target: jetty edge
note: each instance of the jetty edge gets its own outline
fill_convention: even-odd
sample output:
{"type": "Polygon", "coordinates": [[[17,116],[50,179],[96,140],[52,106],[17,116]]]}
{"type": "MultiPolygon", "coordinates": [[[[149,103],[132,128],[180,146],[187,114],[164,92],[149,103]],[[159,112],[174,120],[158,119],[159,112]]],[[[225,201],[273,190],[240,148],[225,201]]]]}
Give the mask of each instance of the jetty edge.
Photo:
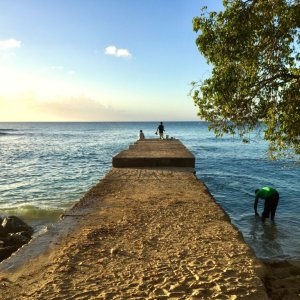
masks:
{"type": "Polygon", "coordinates": [[[204,183],[197,179],[194,172],[193,156],[179,140],[156,140],[139,141],[113,158],[113,168],[101,181],[87,192],[84,196],[48,233],[48,244],[45,235],[32,241],[0,264],[0,299],[7,299],[247,299],[269,299],[264,286],[265,268],[244,241],[239,231],[230,223],[230,219],[214,200],[204,183]]]}

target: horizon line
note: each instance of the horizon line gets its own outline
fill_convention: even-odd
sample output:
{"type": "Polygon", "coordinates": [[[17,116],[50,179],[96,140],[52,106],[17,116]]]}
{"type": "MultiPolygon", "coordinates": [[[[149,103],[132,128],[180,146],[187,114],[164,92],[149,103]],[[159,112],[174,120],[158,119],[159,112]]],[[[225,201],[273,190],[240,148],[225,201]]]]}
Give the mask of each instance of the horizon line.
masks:
{"type": "Polygon", "coordinates": [[[0,125],[2,123],[126,123],[130,122],[133,123],[137,122],[135,123],[160,122],[165,122],[163,123],[172,122],[207,122],[209,121],[201,120],[169,120],[163,121],[159,120],[143,121],[117,121],[113,120],[115,121],[0,121],[0,125]]]}

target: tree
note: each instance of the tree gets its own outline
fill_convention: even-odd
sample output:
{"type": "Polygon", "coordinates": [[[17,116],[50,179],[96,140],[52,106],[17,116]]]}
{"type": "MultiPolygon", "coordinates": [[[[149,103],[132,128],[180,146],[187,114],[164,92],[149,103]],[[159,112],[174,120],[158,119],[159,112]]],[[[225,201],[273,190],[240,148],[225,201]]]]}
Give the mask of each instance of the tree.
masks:
{"type": "Polygon", "coordinates": [[[199,108],[199,117],[210,122],[210,129],[213,129],[217,136],[221,136],[225,133],[237,134],[246,142],[248,133],[254,130],[259,124],[264,123],[264,137],[269,143],[269,150],[272,158],[277,157],[283,154],[291,154],[298,157],[300,153],[300,32],[300,1],[276,0],[223,0],[224,12],[206,12],[207,7],[202,8],[201,15],[193,19],[193,30],[200,33],[196,40],[196,44],[199,50],[213,67],[210,77],[200,82],[193,82],[192,95],[195,103],[199,108]]]}

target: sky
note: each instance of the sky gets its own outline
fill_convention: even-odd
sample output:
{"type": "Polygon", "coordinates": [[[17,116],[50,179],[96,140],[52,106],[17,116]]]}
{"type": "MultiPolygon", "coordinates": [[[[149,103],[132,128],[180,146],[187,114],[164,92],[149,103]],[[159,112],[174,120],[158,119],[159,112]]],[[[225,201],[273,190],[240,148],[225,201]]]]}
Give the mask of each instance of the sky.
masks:
{"type": "Polygon", "coordinates": [[[198,121],[197,110],[189,93],[191,89],[191,82],[201,80],[209,75],[211,68],[199,52],[195,43],[197,35],[192,29],[192,18],[200,15],[200,7],[207,6],[209,11],[218,11],[222,9],[222,1],[196,0],[20,0],[0,0],[0,122],[19,121],[198,121]]]}

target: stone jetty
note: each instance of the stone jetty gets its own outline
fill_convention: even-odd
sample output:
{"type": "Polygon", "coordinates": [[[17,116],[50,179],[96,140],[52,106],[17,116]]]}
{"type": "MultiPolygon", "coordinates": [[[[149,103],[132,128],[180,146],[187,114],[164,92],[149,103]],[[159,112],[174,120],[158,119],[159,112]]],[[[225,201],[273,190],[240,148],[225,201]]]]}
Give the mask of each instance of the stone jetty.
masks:
{"type": "Polygon", "coordinates": [[[44,235],[42,245],[38,237],[0,265],[0,299],[261,299],[269,299],[263,281],[265,277],[265,268],[246,244],[238,230],[232,225],[229,218],[215,201],[204,184],[194,174],[195,158],[179,140],[155,140],[138,141],[113,158],[113,169],[71,209],[62,218],[49,233],[47,248],[44,235]],[[33,249],[41,249],[39,253],[33,249]]]}
{"type": "Polygon", "coordinates": [[[145,140],[138,141],[132,145],[130,145],[128,150],[124,150],[114,157],[112,162],[114,168],[123,168],[146,167],[176,167],[195,168],[195,158],[179,140],[175,139],[162,140],[158,139],[149,139],[145,140]]]}

